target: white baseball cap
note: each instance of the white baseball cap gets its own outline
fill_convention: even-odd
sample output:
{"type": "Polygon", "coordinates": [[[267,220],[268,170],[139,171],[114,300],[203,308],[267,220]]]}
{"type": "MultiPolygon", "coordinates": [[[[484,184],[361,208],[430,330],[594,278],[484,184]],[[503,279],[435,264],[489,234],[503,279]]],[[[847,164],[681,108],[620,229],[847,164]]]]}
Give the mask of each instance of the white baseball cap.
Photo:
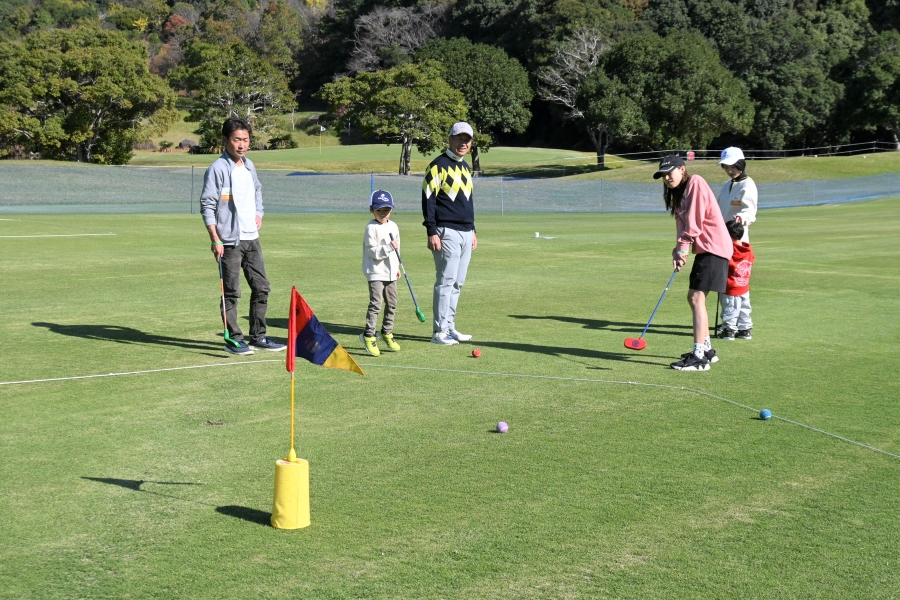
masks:
{"type": "Polygon", "coordinates": [[[718,164],[721,165],[734,165],[737,161],[746,159],[741,149],[736,147],[728,147],[721,152],[721,159],[718,164]]]}
{"type": "Polygon", "coordinates": [[[457,135],[464,134],[468,134],[469,136],[474,138],[474,133],[472,127],[468,123],[464,122],[457,122],[451,127],[449,135],[451,137],[457,135]]]}

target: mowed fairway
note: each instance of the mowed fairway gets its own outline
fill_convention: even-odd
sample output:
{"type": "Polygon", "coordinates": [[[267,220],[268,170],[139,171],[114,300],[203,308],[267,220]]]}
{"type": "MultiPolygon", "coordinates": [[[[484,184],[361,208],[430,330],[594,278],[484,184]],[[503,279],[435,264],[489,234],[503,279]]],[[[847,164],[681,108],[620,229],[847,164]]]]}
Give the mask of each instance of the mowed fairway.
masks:
{"type": "MultiPolygon", "coordinates": [[[[298,454],[310,461],[312,526],[285,532],[269,527],[275,462],[288,451],[290,379],[280,353],[237,358],[222,353],[218,274],[199,215],[16,215],[0,221],[3,308],[0,312],[0,598],[304,598],[308,599],[897,598],[900,584],[900,389],[897,378],[900,343],[900,198],[863,203],[763,211],[751,233],[757,260],[751,285],[755,325],[752,341],[716,342],[721,360],[707,373],[681,373],[667,366],[691,346],[686,272],[677,276],[639,353],[624,349],[623,338],[640,334],[670,274],[675,225],[667,214],[483,214],[478,216],[478,245],[460,303],[457,325],[475,342],[447,348],[428,343],[431,325],[419,323],[402,280],[396,330],[403,351],[369,358],[356,338],[364,321],[368,292],[360,270],[361,240],[368,213],[268,215],[261,237],[271,281],[269,335],[285,339],[290,288],[295,284],[324,324],[364,367],[366,377],[297,362],[298,454]],[[28,383],[7,383],[112,373],[134,374],[28,383]],[[509,434],[491,433],[500,419],[509,422],[509,434]],[[761,407],[776,415],[767,423],[756,418],[761,407]]],[[[433,263],[424,243],[420,214],[400,213],[403,259],[425,312],[430,314],[433,263]]],[[[246,325],[247,289],[239,311],[246,325]]]]}

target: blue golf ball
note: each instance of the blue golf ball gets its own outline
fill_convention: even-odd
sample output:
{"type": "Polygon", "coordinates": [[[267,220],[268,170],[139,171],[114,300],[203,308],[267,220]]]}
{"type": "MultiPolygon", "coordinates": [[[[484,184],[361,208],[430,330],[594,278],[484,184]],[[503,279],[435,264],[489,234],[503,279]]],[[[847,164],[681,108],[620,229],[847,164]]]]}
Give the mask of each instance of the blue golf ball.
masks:
{"type": "Polygon", "coordinates": [[[759,414],[759,418],[763,420],[770,420],[772,416],[771,410],[767,409],[762,409],[759,414]]]}

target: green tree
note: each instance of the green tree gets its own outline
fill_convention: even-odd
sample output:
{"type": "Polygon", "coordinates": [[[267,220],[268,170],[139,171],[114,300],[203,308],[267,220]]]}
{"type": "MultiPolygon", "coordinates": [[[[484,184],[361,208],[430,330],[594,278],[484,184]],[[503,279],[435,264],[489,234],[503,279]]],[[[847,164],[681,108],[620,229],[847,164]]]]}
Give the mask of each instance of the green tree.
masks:
{"type": "MultiPolygon", "coordinates": [[[[589,28],[583,28],[578,30],[561,44],[557,48],[549,64],[541,68],[537,73],[539,97],[563,109],[563,120],[572,121],[584,126],[597,154],[597,164],[604,167],[604,154],[614,132],[606,122],[594,120],[593,125],[586,123],[584,110],[579,105],[578,96],[585,79],[600,63],[601,57],[608,48],[600,31],[589,28]]],[[[588,97],[596,95],[600,89],[595,87],[588,97]]]]}
{"type": "Polygon", "coordinates": [[[745,86],[721,65],[717,54],[699,34],[674,34],[664,39],[653,33],[637,34],[618,44],[602,56],[598,67],[586,77],[578,96],[577,104],[584,112],[589,126],[611,137],[639,137],[654,149],[676,149],[704,148],[716,137],[725,132],[748,132],[753,118],[753,110],[745,86]]]}
{"type": "Polygon", "coordinates": [[[847,84],[847,91],[841,113],[850,117],[849,121],[853,126],[868,130],[875,130],[881,126],[890,132],[898,150],[900,150],[900,33],[894,30],[888,30],[868,40],[857,56],[852,62],[854,74],[847,84]]]}
{"type": "Polygon", "coordinates": [[[170,72],[169,77],[174,84],[196,95],[188,120],[201,123],[202,146],[217,148],[221,143],[220,127],[226,118],[237,117],[247,120],[256,131],[267,133],[275,127],[275,117],[291,110],[294,100],[284,74],[269,62],[259,57],[243,44],[237,43],[218,45],[197,41],[187,44],[184,62],[170,72]]]}
{"type": "Polygon", "coordinates": [[[502,49],[482,44],[474,44],[466,38],[456,38],[451,40],[437,39],[426,43],[417,54],[417,60],[435,60],[443,64],[445,69],[443,77],[451,86],[463,93],[469,110],[469,119],[480,135],[473,150],[473,171],[480,172],[479,150],[487,151],[493,141],[491,134],[502,133],[523,133],[531,120],[531,112],[528,107],[534,95],[529,83],[527,72],[517,60],[509,57],[502,49]]]}
{"type": "Polygon", "coordinates": [[[299,13],[292,9],[282,0],[272,0],[262,12],[258,28],[253,39],[253,45],[260,55],[278,68],[288,77],[294,77],[297,73],[297,65],[293,57],[302,47],[303,42],[302,35],[305,28],[305,24],[299,13]]]}
{"type": "Polygon", "coordinates": [[[318,95],[331,106],[341,127],[358,126],[366,136],[374,136],[388,144],[398,141],[401,145],[401,154],[398,173],[409,175],[412,145],[424,154],[432,152],[440,147],[453,123],[466,118],[467,110],[462,93],[452,87],[442,78],[443,66],[435,61],[425,61],[418,64],[407,64],[376,72],[362,72],[354,77],[347,77],[324,86],[318,95]]]}
{"type": "Polygon", "coordinates": [[[747,47],[754,50],[737,56],[733,68],[747,85],[756,110],[751,136],[768,148],[781,149],[791,145],[806,145],[810,142],[820,141],[842,94],[842,85],[830,78],[831,60],[827,46],[827,38],[807,20],[800,16],[792,15],[774,21],[766,27],[751,33],[747,40],[747,47]]]}
{"type": "Polygon", "coordinates": [[[130,41],[121,33],[90,27],[81,27],[68,30],[41,31],[26,36],[23,41],[0,44],[0,113],[5,115],[0,126],[0,135],[9,142],[20,144],[49,158],[113,164],[124,164],[130,159],[132,144],[166,128],[177,119],[175,96],[162,79],[149,72],[147,52],[142,45],[130,41]]]}
{"type": "Polygon", "coordinates": [[[92,19],[97,17],[97,10],[87,2],[83,1],[63,0],[42,0],[40,8],[49,13],[57,25],[61,27],[69,27],[74,25],[80,21],[86,19],[92,19]]]}
{"type": "Polygon", "coordinates": [[[599,30],[608,39],[619,39],[620,35],[626,34],[634,24],[635,19],[634,12],[621,0],[456,0],[450,31],[452,35],[468,38],[475,42],[499,46],[533,70],[540,64],[548,60],[556,46],[579,29],[589,28],[599,30]]]}
{"type": "Polygon", "coordinates": [[[900,30],[900,0],[866,0],[866,5],[871,9],[871,22],[877,31],[881,32],[893,29],[900,30]]]}

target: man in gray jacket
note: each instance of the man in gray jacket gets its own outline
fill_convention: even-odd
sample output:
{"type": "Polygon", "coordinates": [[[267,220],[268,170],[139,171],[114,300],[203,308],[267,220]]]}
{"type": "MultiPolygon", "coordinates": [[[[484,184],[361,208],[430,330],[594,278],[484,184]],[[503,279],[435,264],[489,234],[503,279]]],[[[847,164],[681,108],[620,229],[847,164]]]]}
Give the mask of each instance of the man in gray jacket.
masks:
{"type": "Polygon", "coordinates": [[[223,122],[222,129],[224,152],[206,171],[200,202],[200,212],[209,233],[212,253],[221,266],[224,280],[224,298],[227,329],[235,344],[227,343],[225,350],[233,354],[246,355],[253,354],[253,348],[271,351],[282,351],[287,347],[266,337],[266,312],[270,285],[266,275],[264,261],[259,239],[259,233],[264,215],[260,182],[253,164],[245,155],[250,145],[251,127],[245,120],[233,118],[223,122]],[[241,268],[251,289],[249,320],[250,324],[250,345],[246,343],[237,320],[237,303],[241,295],[240,274],[241,268]]]}

